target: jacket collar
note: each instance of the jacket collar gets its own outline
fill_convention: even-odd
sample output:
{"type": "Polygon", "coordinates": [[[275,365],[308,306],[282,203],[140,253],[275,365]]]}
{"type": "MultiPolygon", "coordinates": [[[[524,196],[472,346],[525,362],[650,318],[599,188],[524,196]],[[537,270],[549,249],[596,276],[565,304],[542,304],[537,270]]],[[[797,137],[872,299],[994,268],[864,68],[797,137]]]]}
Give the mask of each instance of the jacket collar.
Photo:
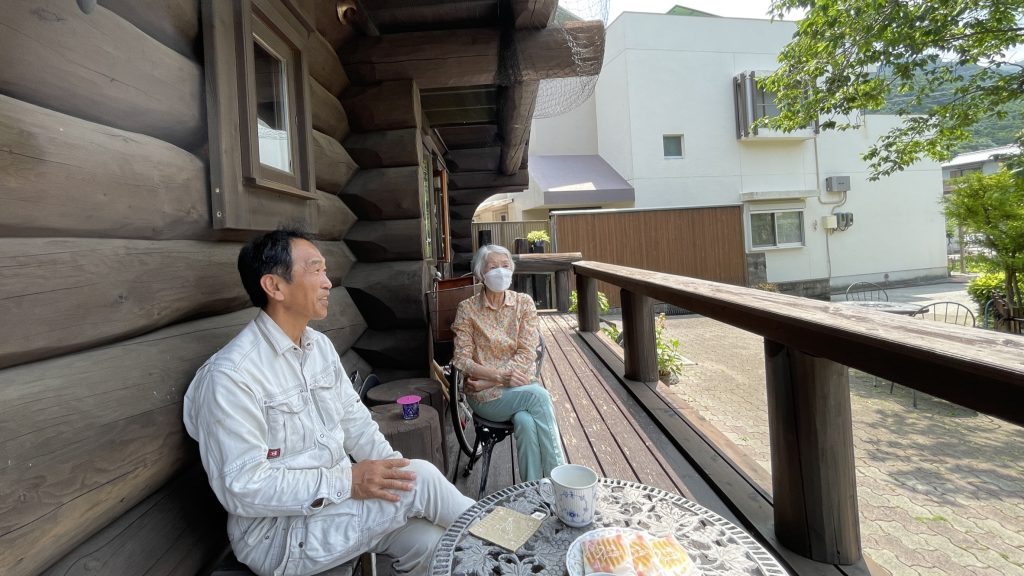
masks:
{"type": "MultiPolygon", "coordinates": [[[[296,345],[264,310],[260,310],[255,320],[256,324],[267,343],[279,356],[290,350],[297,349],[296,345]]],[[[313,330],[307,326],[304,330],[300,340],[303,348],[307,350],[311,349],[313,345],[313,330]]]]}

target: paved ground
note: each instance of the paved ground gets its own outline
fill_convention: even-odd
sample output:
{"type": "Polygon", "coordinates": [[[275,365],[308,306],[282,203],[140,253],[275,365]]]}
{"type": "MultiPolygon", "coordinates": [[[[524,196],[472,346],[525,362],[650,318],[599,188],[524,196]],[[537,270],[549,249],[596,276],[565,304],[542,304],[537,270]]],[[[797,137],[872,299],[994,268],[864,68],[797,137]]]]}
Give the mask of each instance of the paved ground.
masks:
{"type": "MultiPolygon", "coordinates": [[[[891,395],[888,383],[874,382],[873,377],[854,371],[851,386],[862,538],[866,552],[895,576],[932,575],[1024,575],[1024,429],[919,393],[917,410],[911,407],[911,392],[897,385],[891,395]]],[[[770,464],[762,340],[757,336],[699,316],[677,316],[668,319],[667,330],[682,341],[682,353],[697,365],[688,366],[678,385],[667,388],[668,395],[691,404],[767,470],[770,464]]],[[[939,300],[964,300],[963,284],[950,283],[889,291],[890,300],[924,303],[939,300]]]]}

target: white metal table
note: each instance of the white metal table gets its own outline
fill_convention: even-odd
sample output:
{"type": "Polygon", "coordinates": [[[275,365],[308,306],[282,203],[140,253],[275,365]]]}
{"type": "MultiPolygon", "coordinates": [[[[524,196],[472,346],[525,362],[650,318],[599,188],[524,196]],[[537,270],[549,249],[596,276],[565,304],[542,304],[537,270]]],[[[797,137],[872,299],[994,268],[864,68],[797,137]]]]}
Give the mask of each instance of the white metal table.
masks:
{"type": "Polygon", "coordinates": [[[678,495],[645,485],[602,477],[598,487],[598,501],[594,524],[585,528],[571,528],[559,521],[538,490],[538,482],[526,482],[496,492],[472,506],[450,526],[438,544],[431,571],[433,576],[493,575],[536,576],[560,576],[566,574],[565,557],[570,544],[578,537],[590,530],[603,527],[622,527],[644,530],[657,536],[672,535],[687,549],[701,576],[748,575],[781,576],[787,573],[773,556],[748,534],[717,514],[678,495]],[[515,554],[468,533],[469,526],[499,505],[528,514],[539,509],[548,513],[539,530],[515,554]]]}

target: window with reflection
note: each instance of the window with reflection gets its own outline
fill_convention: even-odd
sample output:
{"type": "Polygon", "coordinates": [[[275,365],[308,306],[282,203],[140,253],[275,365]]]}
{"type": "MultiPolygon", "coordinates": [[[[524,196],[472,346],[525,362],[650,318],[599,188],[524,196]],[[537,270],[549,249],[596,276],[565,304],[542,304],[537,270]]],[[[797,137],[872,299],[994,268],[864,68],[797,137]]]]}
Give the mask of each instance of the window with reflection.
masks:
{"type": "Polygon", "coordinates": [[[793,247],[804,246],[803,210],[789,210],[787,211],[777,211],[751,212],[749,216],[749,225],[751,244],[753,248],[793,247]]]}
{"type": "Polygon", "coordinates": [[[254,36],[253,49],[254,57],[258,153],[260,163],[288,173],[292,172],[292,158],[291,154],[288,116],[287,65],[282,59],[274,55],[259,38],[254,36]]]}

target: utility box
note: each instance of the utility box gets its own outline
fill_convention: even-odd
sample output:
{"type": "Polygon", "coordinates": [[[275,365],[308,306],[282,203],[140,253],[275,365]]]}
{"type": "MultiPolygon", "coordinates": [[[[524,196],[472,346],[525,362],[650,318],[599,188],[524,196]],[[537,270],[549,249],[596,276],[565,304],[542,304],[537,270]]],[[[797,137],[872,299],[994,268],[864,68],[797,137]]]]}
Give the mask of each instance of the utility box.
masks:
{"type": "Polygon", "coordinates": [[[826,192],[846,192],[850,190],[850,176],[830,176],[825,179],[826,192]]]}
{"type": "Polygon", "coordinates": [[[835,230],[838,226],[837,217],[834,215],[822,216],[822,225],[824,229],[829,230],[835,230]]]}

